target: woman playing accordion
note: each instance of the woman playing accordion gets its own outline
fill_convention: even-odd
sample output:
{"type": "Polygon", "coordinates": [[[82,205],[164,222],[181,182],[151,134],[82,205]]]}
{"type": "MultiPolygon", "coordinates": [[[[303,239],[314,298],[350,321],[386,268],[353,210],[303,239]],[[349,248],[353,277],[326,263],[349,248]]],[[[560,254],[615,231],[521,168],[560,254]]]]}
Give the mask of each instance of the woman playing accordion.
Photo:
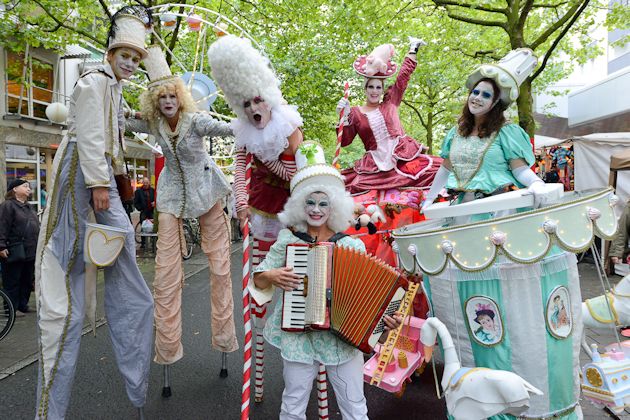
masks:
{"type": "MultiPolygon", "coordinates": [[[[279,218],[289,228],[281,231],[277,241],[271,248],[264,261],[256,268],[253,280],[249,287],[252,295],[257,302],[271,301],[275,287],[290,292],[301,284],[302,278],[289,267],[285,267],[286,248],[289,244],[328,241],[345,247],[365,250],[361,241],[339,233],[347,229],[353,218],[354,202],[345,190],[343,179],[335,167],[326,165],[320,145],[305,143],[296,153],[296,161],[299,170],[291,182],[291,195],[279,218]]],[[[282,305],[278,304],[265,327],[264,336],[269,343],[280,349],[283,360],[283,373],[285,385],[282,400],[280,418],[304,418],[312,385],[320,363],[326,365],[330,380],[334,388],[341,413],[344,418],[367,419],[367,408],[363,390],[363,358],[360,351],[345,343],[331,332],[322,330],[302,332],[289,332],[281,330],[282,305]]],[[[385,322],[388,327],[394,328],[399,321],[387,315],[385,322]]]]}

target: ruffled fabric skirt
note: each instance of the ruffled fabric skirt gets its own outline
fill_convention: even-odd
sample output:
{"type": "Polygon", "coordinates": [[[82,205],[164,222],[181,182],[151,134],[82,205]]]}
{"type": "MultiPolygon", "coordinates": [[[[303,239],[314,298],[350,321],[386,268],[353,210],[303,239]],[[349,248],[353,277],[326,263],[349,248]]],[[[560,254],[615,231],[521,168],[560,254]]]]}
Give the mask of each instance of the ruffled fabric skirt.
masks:
{"type": "Polygon", "coordinates": [[[443,159],[439,157],[422,153],[421,145],[408,135],[392,140],[397,143],[393,149],[392,158],[395,162],[394,168],[388,171],[380,171],[371,152],[367,151],[363,157],[355,162],[355,167],[341,171],[345,178],[346,188],[352,194],[375,189],[379,190],[406,187],[430,187],[443,159]]]}

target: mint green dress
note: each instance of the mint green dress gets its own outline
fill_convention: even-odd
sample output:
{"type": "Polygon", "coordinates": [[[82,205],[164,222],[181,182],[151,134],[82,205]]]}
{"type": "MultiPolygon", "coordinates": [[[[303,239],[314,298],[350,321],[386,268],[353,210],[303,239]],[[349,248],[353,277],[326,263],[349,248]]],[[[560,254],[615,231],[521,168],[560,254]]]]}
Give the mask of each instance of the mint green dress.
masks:
{"type": "Polygon", "coordinates": [[[520,188],[524,187],[514,177],[510,169],[509,162],[514,159],[523,158],[530,167],[535,160],[529,136],[521,127],[515,124],[506,124],[500,130],[485,138],[480,138],[476,136],[462,137],[457,132],[457,127],[453,127],[448,133],[443,143],[440,155],[444,159],[449,158],[452,164],[452,170],[445,188],[465,192],[481,192],[489,194],[501,187],[512,184],[520,188]]]}
{"type": "MultiPolygon", "coordinates": [[[[266,323],[263,334],[266,341],[279,349],[283,358],[288,361],[310,364],[317,362],[327,365],[339,365],[351,360],[360,351],[347,344],[328,331],[288,332],[281,330],[282,301],[278,300],[275,305],[273,313],[266,323]]],[[[307,243],[292,234],[290,230],[284,229],[279,232],[278,238],[262,262],[258,266],[253,272],[262,272],[285,266],[287,245],[297,243],[307,243]]],[[[360,240],[346,236],[337,241],[337,245],[355,249],[365,252],[364,243],[360,240]]]]}

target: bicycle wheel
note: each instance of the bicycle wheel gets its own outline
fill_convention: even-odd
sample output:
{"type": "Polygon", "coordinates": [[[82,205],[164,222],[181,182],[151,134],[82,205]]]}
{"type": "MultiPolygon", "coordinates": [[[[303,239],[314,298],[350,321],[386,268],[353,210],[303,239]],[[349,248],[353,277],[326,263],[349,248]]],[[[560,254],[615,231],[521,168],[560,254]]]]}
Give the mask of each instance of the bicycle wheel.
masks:
{"type": "Polygon", "coordinates": [[[135,226],[134,229],[135,236],[135,240],[137,244],[141,244],[142,242],[141,232],[142,233],[141,227],[141,223],[142,222],[138,221],[135,226]]]}
{"type": "Polygon", "coordinates": [[[188,259],[192,256],[195,240],[194,233],[191,226],[186,224],[183,226],[183,230],[185,242],[185,246],[182,252],[182,256],[184,260],[188,259]]]}
{"type": "Polygon", "coordinates": [[[14,324],[15,320],[15,312],[12,304],[8,296],[0,289],[0,340],[2,340],[10,331],[14,324]]]}

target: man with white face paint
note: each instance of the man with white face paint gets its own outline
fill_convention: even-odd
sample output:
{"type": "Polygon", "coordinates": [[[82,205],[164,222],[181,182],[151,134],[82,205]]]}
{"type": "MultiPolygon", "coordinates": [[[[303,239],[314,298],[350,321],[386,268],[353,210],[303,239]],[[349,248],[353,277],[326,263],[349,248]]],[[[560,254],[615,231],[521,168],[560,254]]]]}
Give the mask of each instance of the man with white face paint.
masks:
{"type": "Polygon", "coordinates": [[[145,65],[150,81],[148,88],[140,97],[142,120],[133,119],[127,121],[127,128],[132,131],[152,134],[156,139],[165,157],[165,166],[160,175],[157,187],[158,233],[154,286],[156,335],[154,362],[164,366],[163,397],[171,396],[170,377],[170,366],[183,357],[181,304],[184,273],[182,262],[182,245],[180,232],[183,218],[199,218],[202,242],[202,249],[207,256],[210,270],[212,348],[223,352],[222,376],[227,374],[227,354],[238,349],[234,320],[234,304],[232,294],[230,271],[230,248],[229,225],[227,216],[223,210],[230,187],[224,175],[206,151],[204,136],[209,138],[232,135],[232,131],[228,123],[216,120],[206,113],[198,112],[192,97],[182,78],[172,75],[160,45],[149,46],[145,65]]]}
{"type": "MultiPolygon", "coordinates": [[[[279,217],[288,228],[281,230],[278,239],[271,248],[265,259],[254,271],[253,281],[249,285],[250,292],[257,302],[263,303],[271,301],[275,289],[290,291],[295,289],[303,279],[286,266],[286,245],[297,243],[333,242],[337,245],[365,251],[364,243],[341,232],[349,227],[353,218],[354,202],[345,188],[343,178],[336,168],[326,164],[321,146],[307,141],[297,150],[296,161],[299,170],[291,182],[291,195],[279,217]]],[[[305,419],[305,413],[314,380],[320,363],[326,365],[329,379],[334,389],[337,402],[343,418],[357,420],[367,419],[367,408],[363,390],[363,357],[360,351],[343,342],[329,331],[315,330],[307,332],[289,332],[281,330],[282,305],[277,304],[265,327],[264,336],[269,343],[280,350],[283,361],[284,390],[279,418],[283,420],[294,419],[305,419]]],[[[387,317],[385,321],[388,328],[396,327],[401,320],[387,317]]]]}
{"type": "MultiPolygon", "coordinates": [[[[527,187],[530,193],[534,194],[537,206],[544,194],[544,182],[529,168],[535,160],[529,135],[518,125],[507,123],[504,114],[505,109],[518,97],[520,83],[530,74],[536,64],[536,58],[530,49],[518,49],[510,53],[497,64],[480,66],[468,79],[466,85],[469,89],[469,94],[458,121],[458,125],[450,130],[443,143],[441,155],[444,159],[423,205],[423,209],[433,202],[444,186],[458,196],[456,203],[464,202],[508,191],[514,187],[519,188],[527,187]]],[[[486,218],[491,215],[482,215],[474,218],[486,218]]]]}
{"type": "MultiPolygon", "coordinates": [[[[295,151],[303,139],[301,129],[303,122],[296,106],[286,104],[279,88],[279,81],[269,65],[267,58],[253,48],[249,40],[230,35],[222,37],[210,46],[208,56],[213,78],[224,93],[226,101],[237,117],[231,123],[236,145],[235,167],[233,188],[236,212],[242,229],[248,219],[251,226],[250,233],[253,238],[251,265],[257,267],[275,241],[282,226],[277,217],[289,197],[289,182],[295,173],[295,151]],[[247,155],[251,156],[251,176],[246,185],[246,165],[247,155]]],[[[263,399],[263,342],[260,331],[264,323],[266,308],[253,301],[252,309],[256,327],[256,361],[255,402],[263,399]]]]}
{"type": "Polygon", "coordinates": [[[112,17],[105,64],[83,74],[77,82],[71,96],[67,132],[55,156],[52,173],[56,174],[42,222],[36,261],[36,292],[40,351],[36,419],[64,419],[68,407],[85,312],[93,319],[95,314],[96,268],[84,262],[84,239],[86,226],[92,214],[98,223],[125,232],[122,249],[116,260],[105,269],[105,310],[117,364],[124,379],[128,397],[142,419],[147,390],[153,332],[153,299],[136,263],[134,232],[120,199],[113,175],[124,171],[124,119],[122,105],[122,82],[133,74],[146,54],[144,42],[147,28],[152,21],[150,12],[141,6],[124,7],[112,17]]]}

